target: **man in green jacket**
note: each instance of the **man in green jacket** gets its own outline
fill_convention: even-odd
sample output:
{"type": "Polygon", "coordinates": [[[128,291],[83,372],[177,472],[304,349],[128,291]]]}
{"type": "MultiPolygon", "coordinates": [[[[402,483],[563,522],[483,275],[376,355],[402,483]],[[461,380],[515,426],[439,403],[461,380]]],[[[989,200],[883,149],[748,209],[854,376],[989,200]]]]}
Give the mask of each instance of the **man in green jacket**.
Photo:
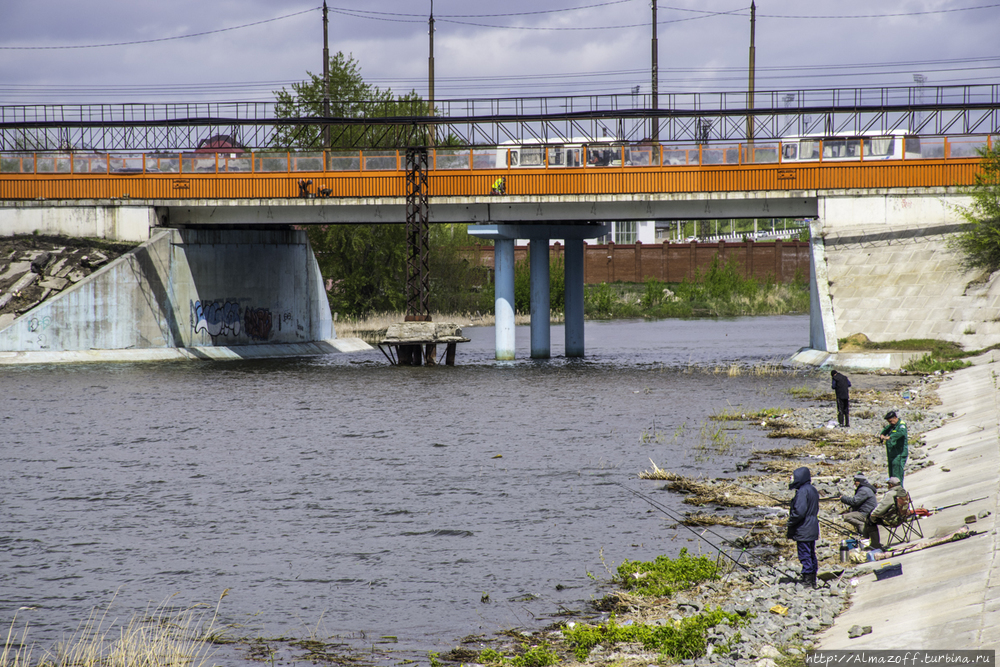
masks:
{"type": "Polygon", "coordinates": [[[880,440],[886,444],[889,477],[898,478],[902,484],[904,477],[904,468],[908,456],[907,435],[906,424],[899,419],[895,411],[889,411],[884,418],[890,423],[881,431],[880,440]]]}

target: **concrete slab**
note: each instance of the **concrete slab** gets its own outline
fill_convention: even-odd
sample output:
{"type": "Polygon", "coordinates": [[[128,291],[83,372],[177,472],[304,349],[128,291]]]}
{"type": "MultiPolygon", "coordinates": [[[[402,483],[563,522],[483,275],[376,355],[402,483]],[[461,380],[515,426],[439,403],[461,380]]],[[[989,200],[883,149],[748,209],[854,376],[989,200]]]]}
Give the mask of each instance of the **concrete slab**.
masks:
{"type": "Polygon", "coordinates": [[[964,517],[987,511],[991,514],[969,526],[978,533],[968,539],[898,556],[890,561],[902,564],[903,575],[878,582],[871,573],[860,574],[851,605],[820,637],[820,649],[995,649],[1000,647],[1000,538],[997,534],[997,518],[1000,481],[1000,391],[995,378],[1000,366],[988,353],[975,360],[976,366],[955,372],[939,387],[940,411],[956,416],[939,429],[924,434],[928,452],[936,465],[910,473],[905,482],[917,505],[932,508],[987,497],[961,506],[944,509],[921,521],[925,535],[944,534],[964,525],[964,517]],[[873,633],[854,639],[847,638],[847,629],[856,624],[873,626],[873,633]]]}
{"type": "Polygon", "coordinates": [[[265,345],[196,347],[182,348],[160,348],[108,350],[0,352],[0,366],[60,363],[89,363],[200,360],[233,360],[283,358],[364,351],[374,349],[359,338],[339,338],[305,343],[265,345]]]}

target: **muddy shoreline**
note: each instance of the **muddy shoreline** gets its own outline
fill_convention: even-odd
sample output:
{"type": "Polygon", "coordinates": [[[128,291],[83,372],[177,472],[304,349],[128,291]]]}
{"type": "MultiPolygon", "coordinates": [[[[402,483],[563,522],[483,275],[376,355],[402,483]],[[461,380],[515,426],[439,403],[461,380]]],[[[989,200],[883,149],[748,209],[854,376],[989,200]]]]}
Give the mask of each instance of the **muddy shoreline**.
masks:
{"type": "MultiPolygon", "coordinates": [[[[721,580],[703,583],[669,598],[648,599],[626,593],[612,586],[605,598],[595,603],[598,619],[568,618],[566,623],[598,623],[613,618],[616,625],[664,626],[717,607],[740,616],[746,623],[735,629],[723,623],[707,631],[707,654],[679,662],[692,665],[731,665],[754,667],[801,664],[817,638],[850,603],[854,584],[851,566],[840,562],[839,544],[845,536],[834,527],[848,528],[838,517],[846,507],[834,497],[854,489],[850,479],[858,472],[864,472],[882,497],[887,475],[884,446],[876,439],[888,410],[897,410],[909,427],[909,452],[906,473],[934,464],[925,453],[922,434],[941,425],[948,416],[938,412],[937,386],[944,376],[854,374],[851,401],[851,427],[837,428],[835,401],[830,391],[816,391],[800,397],[802,405],[787,409],[735,414],[720,412],[714,418],[768,431],[776,446],[755,452],[737,468],[745,472],[740,478],[688,479],[659,464],[637,473],[640,479],[653,480],[657,491],[683,494],[691,509],[683,518],[684,526],[695,527],[717,543],[715,530],[737,529],[743,535],[722,548],[736,558],[718,557],[728,570],[721,580]],[[804,465],[810,468],[820,501],[821,534],[816,546],[822,585],[817,591],[795,582],[800,572],[793,542],[785,538],[787,503],[794,493],[787,488],[791,470],[804,465]]],[[[448,664],[477,663],[477,652],[490,645],[514,660],[532,647],[543,646],[565,665],[581,664],[564,638],[560,622],[540,632],[511,631],[496,638],[468,637],[454,651],[435,657],[448,664]]],[[[660,655],[637,644],[595,647],[583,664],[634,667],[662,663],[660,655]]],[[[700,545],[702,554],[712,550],[705,544],[700,545]]]]}

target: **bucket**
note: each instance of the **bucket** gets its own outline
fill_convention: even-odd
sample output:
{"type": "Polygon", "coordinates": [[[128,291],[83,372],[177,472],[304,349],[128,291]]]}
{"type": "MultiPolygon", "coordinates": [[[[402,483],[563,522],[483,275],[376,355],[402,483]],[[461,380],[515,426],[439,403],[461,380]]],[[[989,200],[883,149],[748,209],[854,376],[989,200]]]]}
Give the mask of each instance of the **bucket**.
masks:
{"type": "Polygon", "coordinates": [[[858,548],[858,540],[852,538],[844,540],[849,550],[852,550],[858,548]]]}

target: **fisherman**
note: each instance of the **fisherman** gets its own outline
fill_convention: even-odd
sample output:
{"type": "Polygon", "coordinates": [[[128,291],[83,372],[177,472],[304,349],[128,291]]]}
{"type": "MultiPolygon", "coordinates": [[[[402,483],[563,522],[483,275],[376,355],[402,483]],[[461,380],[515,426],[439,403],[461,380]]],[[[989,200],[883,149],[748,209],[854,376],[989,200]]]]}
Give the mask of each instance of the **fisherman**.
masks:
{"type": "Polygon", "coordinates": [[[869,545],[871,549],[881,549],[881,543],[878,525],[896,526],[900,523],[898,498],[901,502],[909,503],[908,492],[903,488],[901,479],[895,477],[891,477],[887,480],[888,488],[879,504],[871,513],[866,523],[863,537],[870,540],[869,545]]]}
{"type": "Polygon", "coordinates": [[[831,370],[831,388],[835,394],[837,410],[838,425],[845,428],[849,427],[849,387],[851,387],[851,383],[848,377],[835,370],[831,370]]]}
{"type": "Polygon", "coordinates": [[[842,515],[843,521],[851,525],[858,534],[863,534],[868,517],[878,504],[875,490],[863,473],[857,473],[853,478],[855,493],[852,497],[842,493],[839,500],[849,507],[842,515]]]}
{"type": "Polygon", "coordinates": [[[905,422],[901,421],[895,411],[891,410],[885,414],[884,419],[890,423],[882,429],[879,437],[881,441],[885,443],[886,447],[889,477],[897,477],[901,485],[904,478],[904,468],[908,456],[907,435],[907,428],[905,422]]]}
{"type": "Polygon", "coordinates": [[[787,538],[797,541],[797,554],[802,566],[801,583],[814,588],[818,588],[817,579],[818,562],[816,555],[816,542],[819,538],[819,493],[811,483],[811,472],[806,466],[795,469],[789,488],[796,491],[792,500],[787,523],[787,538]]]}

